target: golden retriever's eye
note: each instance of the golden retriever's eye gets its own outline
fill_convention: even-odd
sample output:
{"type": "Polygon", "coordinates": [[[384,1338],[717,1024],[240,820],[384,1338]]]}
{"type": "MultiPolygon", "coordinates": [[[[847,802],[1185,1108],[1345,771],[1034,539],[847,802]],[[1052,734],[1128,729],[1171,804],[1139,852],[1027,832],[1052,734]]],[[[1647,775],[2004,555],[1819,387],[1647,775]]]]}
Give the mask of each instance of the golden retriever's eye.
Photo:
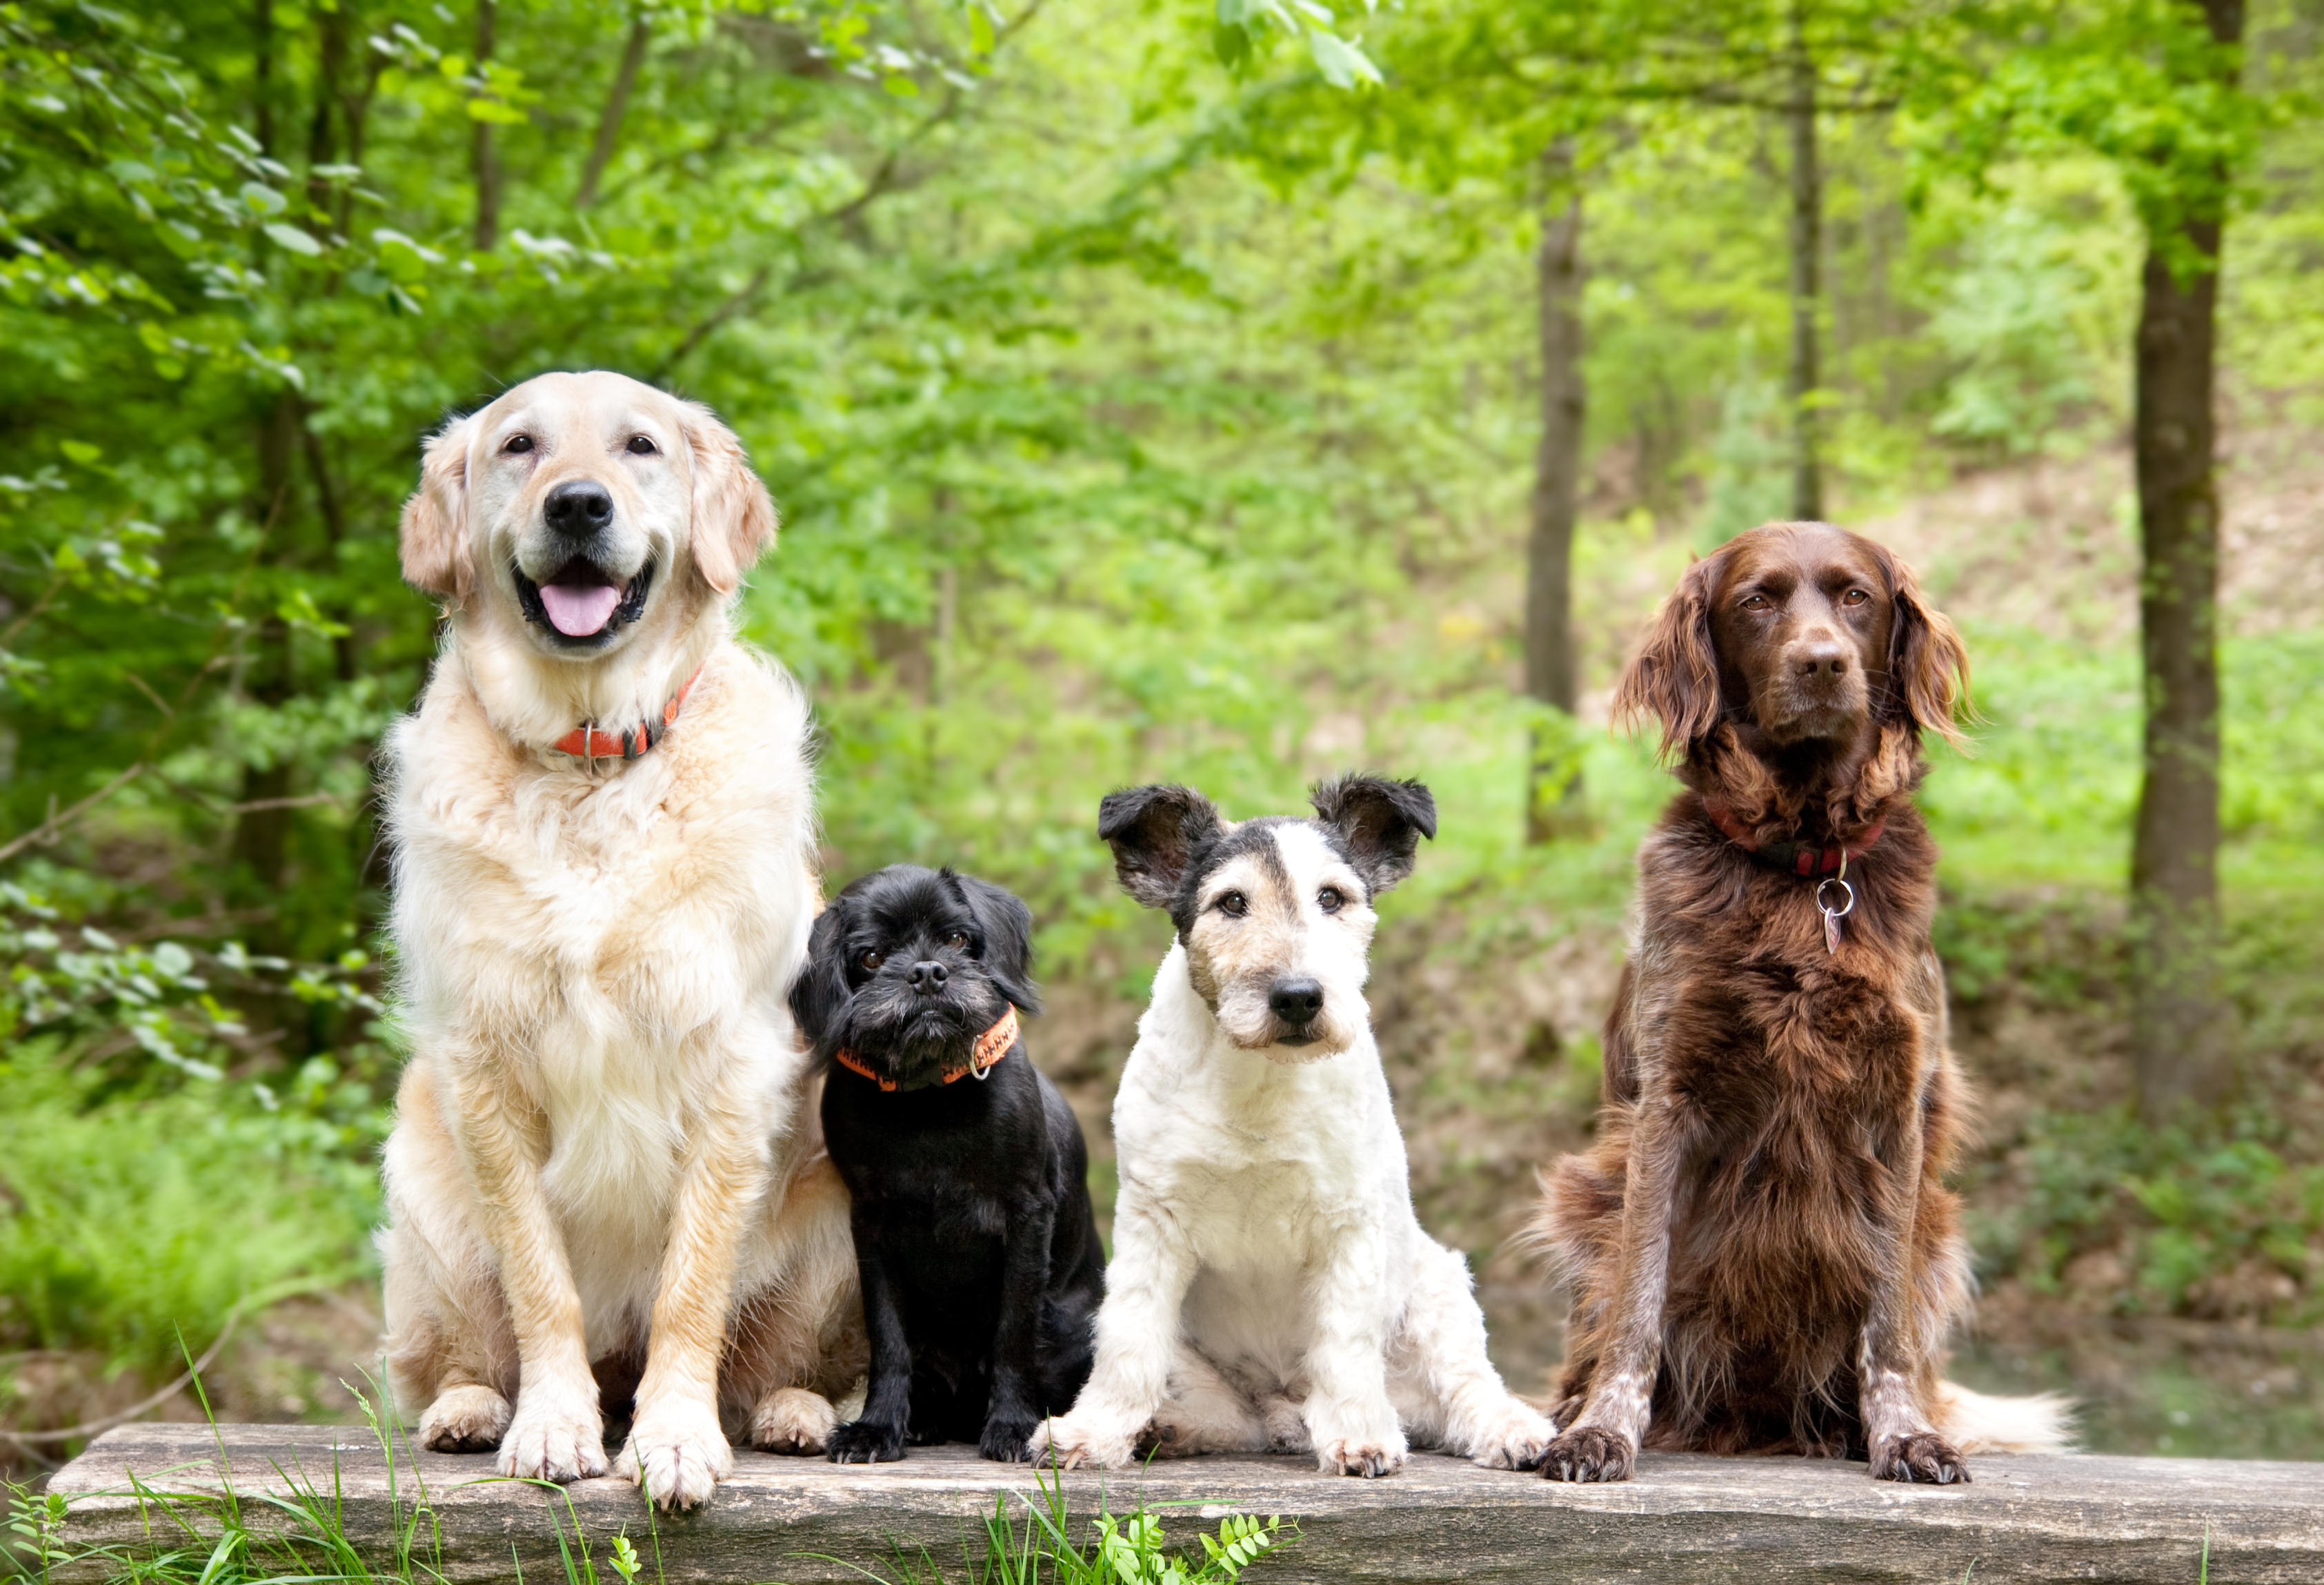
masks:
{"type": "Polygon", "coordinates": [[[865,969],[877,971],[885,960],[883,954],[877,950],[868,950],[862,955],[861,963],[865,969]]]}
{"type": "Polygon", "coordinates": [[[534,442],[529,435],[519,434],[511,438],[503,446],[504,454],[521,454],[530,452],[534,448],[534,442]]]}
{"type": "Polygon", "coordinates": [[[658,449],[651,439],[642,434],[632,436],[627,444],[627,450],[632,454],[642,455],[651,455],[657,452],[658,449]]]}
{"type": "Polygon", "coordinates": [[[965,932],[955,931],[946,937],[945,944],[947,948],[956,950],[965,950],[969,945],[969,938],[965,932]]]}
{"type": "Polygon", "coordinates": [[[1327,914],[1336,913],[1342,906],[1345,900],[1343,894],[1338,888],[1326,886],[1318,893],[1317,903],[1322,912],[1327,914]]]}
{"type": "Polygon", "coordinates": [[[1842,598],[1841,602],[1842,606],[1851,607],[1859,607],[1867,603],[1870,598],[1868,592],[1859,588],[1849,589],[1842,598]]]}
{"type": "Polygon", "coordinates": [[[1216,905],[1221,913],[1231,918],[1242,918],[1248,913],[1248,898],[1239,891],[1230,891],[1219,896],[1216,905]]]}

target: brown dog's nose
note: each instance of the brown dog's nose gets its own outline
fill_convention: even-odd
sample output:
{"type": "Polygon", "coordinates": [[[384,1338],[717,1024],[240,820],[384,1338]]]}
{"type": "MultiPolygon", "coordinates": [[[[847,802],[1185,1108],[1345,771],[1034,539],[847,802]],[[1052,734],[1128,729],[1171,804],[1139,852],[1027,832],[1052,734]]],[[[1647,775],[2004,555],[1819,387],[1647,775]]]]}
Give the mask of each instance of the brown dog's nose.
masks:
{"type": "Polygon", "coordinates": [[[908,979],[912,988],[922,995],[933,995],[943,987],[948,978],[948,970],[941,961],[924,960],[915,964],[908,972],[908,979]]]}
{"type": "Polygon", "coordinates": [[[1810,641],[1801,645],[1797,653],[1801,674],[1806,678],[1836,678],[1846,672],[1848,658],[1846,648],[1835,640],[1825,639],[1810,641]]]}

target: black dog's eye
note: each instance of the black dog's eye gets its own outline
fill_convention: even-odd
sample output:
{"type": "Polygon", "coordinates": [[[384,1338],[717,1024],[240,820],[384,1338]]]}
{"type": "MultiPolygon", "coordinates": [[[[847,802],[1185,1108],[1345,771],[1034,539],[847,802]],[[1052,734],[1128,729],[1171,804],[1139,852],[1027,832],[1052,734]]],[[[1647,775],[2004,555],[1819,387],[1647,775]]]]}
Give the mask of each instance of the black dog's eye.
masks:
{"type": "Polygon", "coordinates": [[[1237,891],[1231,891],[1220,895],[1216,904],[1219,910],[1229,917],[1239,918],[1245,916],[1248,912],[1248,901],[1244,894],[1237,891]]]}
{"type": "Polygon", "coordinates": [[[519,434],[512,437],[504,443],[503,451],[510,454],[521,454],[530,452],[534,449],[534,442],[529,435],[519,434]]]}
{"type": "Polygon", "coordinates": [[[864,952],[860,959],[862,967],[868,970],[876,970],[881,968],[884,961],[884,954],[875,950],[864,952]]]}
{"type": "Polygon", "coordinates": [[[956,950],[965,950],[969,945],[969,938],[965,932],[955,931],[945,938],[945,945],[948,948],[956,950]]]}
{"type": "Polygon", "coordinates": [[[1317,902],[1320,908],[1326,914],[1336,913],[1344,904],[1344,895],[1338,888],[1326,886],[1320,891],[1317,896],[1317,902]]]}
{"type": "Polygon", "coordinates": [[[627,450],[632,454],[644,455],[655,454],[658,449],[651,439],[642,434],[632,436],[627,444],[627,450]]]}
{"type": "Polygon", "coordinates": [[[1845,607],[1859,607],[1867,603],[1870,598],[1868,592],[1861,589],[1851,589],[1843,596],[1840,603],[1845,607]]]}

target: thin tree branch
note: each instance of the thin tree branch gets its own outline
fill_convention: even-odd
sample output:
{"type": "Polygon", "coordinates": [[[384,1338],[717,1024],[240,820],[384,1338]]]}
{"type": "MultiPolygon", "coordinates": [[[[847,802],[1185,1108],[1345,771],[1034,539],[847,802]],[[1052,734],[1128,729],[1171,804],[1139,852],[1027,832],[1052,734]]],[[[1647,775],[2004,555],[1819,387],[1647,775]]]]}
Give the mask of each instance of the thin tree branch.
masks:
{"type": "Polygon", "coordinates": [[[641,12],[633,22],[617,72],[601,116],[593,146],[586,164],[575,199],[576,209],[585,209],[595,204],[599,180],[614,153],[622,123],[646,52],[650,32],[649,15],[641,12]]]}
{"type": "Polygon", "coordinates": [[[64,829],[83,814],[104,802],[144,771],[146,767],[141,761],[119,774],[103,787],[60,813],[53,813],[37,826],[0,847],[0,864],[4,864],[27,848],[55,841],[64,829]]]}

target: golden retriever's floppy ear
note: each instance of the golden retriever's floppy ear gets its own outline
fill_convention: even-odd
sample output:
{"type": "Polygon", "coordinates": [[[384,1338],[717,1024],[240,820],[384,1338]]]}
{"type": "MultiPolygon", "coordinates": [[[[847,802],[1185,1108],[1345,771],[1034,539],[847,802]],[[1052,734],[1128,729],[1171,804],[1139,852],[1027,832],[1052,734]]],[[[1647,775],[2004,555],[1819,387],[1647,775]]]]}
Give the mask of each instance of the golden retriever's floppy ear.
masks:
{"type": "Polygon", "coordinates": [[[750,466],[738,439],[707,407],[691,403],[682,403],[692,465],[692,561],[707,585],[721,597],[733,594],[745,573],[773,542],[777,526],[776,512],[768,491],[750,466]]]}
{"type": "Polygon", "coordinates": [[[1682,756],[1717,726],[1721,715],[1720,681],[1711,623],[1711,603],[1728,558],[1724,551],[1692,564],[1656,615],[1641,648],[1622,676],[1610,705],[1614,720],[1634,727],[1649,715],[1661,724],[1660,751],[1666,756],[1682,756]]]}
{"type": "Polygon", "coordinates": [[[473,414],[450,422],[428,441],[424,453],[420,487],[403,504],[400,531],[401,566],[404,579],[417,589],[460,604],[466,600],[473,581],[473,560],[466,533],[467,452],[476,422],[473,414]]]}
{"type": "Polygon", "coordinates": [[[1950,619],[1926,602],[1914,569],[1883,547],[1874,547],[1889,581],[1894,608],[1888,670],[1889,709],[1914,728],[1937,732],[1957,749],[1967,750],[1968,743],[1956,717],[1975,715],[1969,704],[1969,664],[1964,644],[1950,619]]]}

